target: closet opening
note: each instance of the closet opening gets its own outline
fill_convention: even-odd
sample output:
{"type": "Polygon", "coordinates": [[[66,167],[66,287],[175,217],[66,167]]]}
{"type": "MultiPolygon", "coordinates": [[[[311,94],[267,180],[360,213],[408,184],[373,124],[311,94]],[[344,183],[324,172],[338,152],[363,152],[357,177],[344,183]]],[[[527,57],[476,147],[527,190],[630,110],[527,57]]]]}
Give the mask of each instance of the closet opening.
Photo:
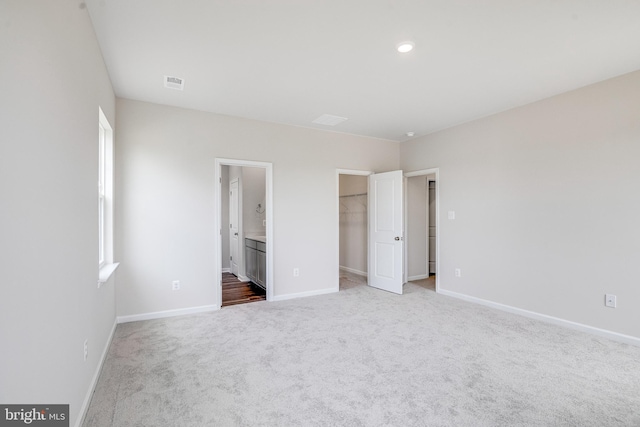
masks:
{"type": "Polygon", "coordinates": [[[406,173],[406,201],[405,220],[406,227],[405,252],[406,256],[405,273],[407,280],[433,291],[437,291],[438,241],[438,216],[437,169],[406,173]]]}
{"type": "Polygon", "coordinates": [[[369,172],[353,171],[339,171],[338,177],[339,221],[339,291],[350,287],[367,283],[368,265],[368,178],[369,172]]]}

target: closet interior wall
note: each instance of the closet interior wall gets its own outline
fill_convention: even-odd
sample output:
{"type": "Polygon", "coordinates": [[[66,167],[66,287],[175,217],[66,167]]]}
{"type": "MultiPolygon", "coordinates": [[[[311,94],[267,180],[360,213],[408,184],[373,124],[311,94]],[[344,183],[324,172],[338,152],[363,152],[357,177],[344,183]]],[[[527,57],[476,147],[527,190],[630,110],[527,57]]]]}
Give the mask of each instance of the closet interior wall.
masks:
{"type": "Polygon", "coordinates": [[[341,270],[367,276],[367,229],[368,177],[356,175],[340,175],[339,185],[340,215],[340,266],[341,270]]]}

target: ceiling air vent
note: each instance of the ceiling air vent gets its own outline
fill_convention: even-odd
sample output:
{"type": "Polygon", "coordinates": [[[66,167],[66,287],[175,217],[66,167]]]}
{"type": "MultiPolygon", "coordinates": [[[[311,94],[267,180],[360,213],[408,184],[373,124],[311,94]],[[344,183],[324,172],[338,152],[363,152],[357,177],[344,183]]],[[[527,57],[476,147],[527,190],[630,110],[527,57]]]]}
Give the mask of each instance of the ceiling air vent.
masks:
{"type": "Polygon", "coordinates": [[[167,88],[181,90],[185,89],[184,88],[184,79],[176,77],[170,76],[164,76],[164,86],[167,88]]]}
{"type": "Polygon", "coordinates": [[[334,126],[347,120],[349,120],[347,118],[326,114],[324,114],[317,118],[318,119],[313,120],[313,123],[329,126],[334,126]]]}

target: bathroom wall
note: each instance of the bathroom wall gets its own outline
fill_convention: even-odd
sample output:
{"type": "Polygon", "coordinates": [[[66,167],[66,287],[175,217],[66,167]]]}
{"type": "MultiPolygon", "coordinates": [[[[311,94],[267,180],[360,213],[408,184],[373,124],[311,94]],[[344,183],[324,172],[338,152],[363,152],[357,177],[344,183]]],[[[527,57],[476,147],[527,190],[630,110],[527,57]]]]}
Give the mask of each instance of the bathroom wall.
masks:
{"type": "Polygon", "coordinates": [[[244,236],[255,235],[265,235],[266,229],[262,222],[266,219],[265,187],[266,189],[266,172],[264,168],[242,167],[242,171],[243,225],[244,236]]]}

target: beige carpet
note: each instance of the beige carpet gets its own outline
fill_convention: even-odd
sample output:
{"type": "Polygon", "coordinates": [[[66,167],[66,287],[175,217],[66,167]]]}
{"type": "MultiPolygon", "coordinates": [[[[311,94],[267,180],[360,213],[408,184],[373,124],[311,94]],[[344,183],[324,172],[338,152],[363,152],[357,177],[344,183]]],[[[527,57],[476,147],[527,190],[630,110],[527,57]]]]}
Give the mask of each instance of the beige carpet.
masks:
{"type": "Polygon", "coordinates": [[[366,287],[358,276],[343,275],[340,293],[273,303],[261,302],[229,307],[213,313],[119,325],[85,421],[85,426],[602,426],[640,426],[640,348],[483,307],[436,294],[423,285],[408,283],[402,297],[366,287]]]}

